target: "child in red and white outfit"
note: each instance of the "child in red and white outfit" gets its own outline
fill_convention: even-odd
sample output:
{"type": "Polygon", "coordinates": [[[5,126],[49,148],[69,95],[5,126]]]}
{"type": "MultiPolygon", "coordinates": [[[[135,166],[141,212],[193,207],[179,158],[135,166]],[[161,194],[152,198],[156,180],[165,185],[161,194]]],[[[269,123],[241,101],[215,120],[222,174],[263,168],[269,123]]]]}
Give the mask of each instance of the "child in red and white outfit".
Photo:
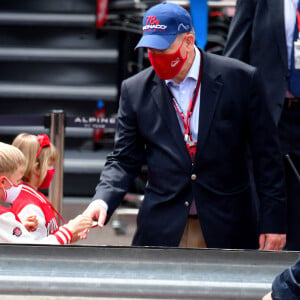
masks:
{"type": "MultiPolygon", "coordinates": [[[[27,230],[25,226],[21,223],[19,218],[10,209],[0,205],[0,242],[40,244],[68,244],[76,241],[80,238],[80,234],[92,226],[92,219],[82,215],[77,216],[75,219],[71,220],[65,225],[58,228],[56,232],[40,239],[34,239],[31,234],[27,230]]],[[[25,160],[24,156],[20,150],[13,146],[0,142],[0,200],[5,200],[10,195],[14,195],[19,193],[20,189],[18,185],[22,178],[24,173],[25,160]]],[[[27,226],[27,228],[35,225],[35,217],[30,216],[30,222],[25,219],[27,226]]]]}
{"type": "MultiPolygon", "coordinates": [[[[13,204],[11,209],[20,219],[23,223],[29,216],[36,215],[38,222],[38,226],[35,231],[32,231],[32,238],[39,239],[45,237],[57,231],[59,226],[56,214],[61,217],[48,200],[38,189],[47,189],[49,186],[55,172],[55,168],[53,166],[59,157],[56,149],[50,142],[49,137],[45,134],[37,136],[25,133],[20,133],[14,140],[12,145],[21,150],[25,157],[26,165],[24,172],[23,181],[14,194],[8,194],[5,201],[13,204]]],[[[64,224],[66,222],[62,219],[64,224]]]]}
{"type": "Polygon", "coordinates": [[[58,159],[58,154],[56,149],[50,142],[49,137],[45,134],[36,136],[31,134],[21,133],[13,140],[13,145],[22,151],[25,157],[26,162],[26,166],[22,180],[23,182],[14,193],[8,194],[5,201],[11,203],[12,203],[12,210],[20,219],[23,223],[29,216],[36,215],[38,222],[38,226],[35,230],[31,232],[33,238],[38,239],[45,237],[57,231],[59,227],[57,217],[58,216],[62,219],[63,223],[66,223],[60,215],[54,208],[45,196],[45,195],[38,191],[38,189],[47,189],[49,186],[55,172],[55,168],[53,166],[58,159]]]}

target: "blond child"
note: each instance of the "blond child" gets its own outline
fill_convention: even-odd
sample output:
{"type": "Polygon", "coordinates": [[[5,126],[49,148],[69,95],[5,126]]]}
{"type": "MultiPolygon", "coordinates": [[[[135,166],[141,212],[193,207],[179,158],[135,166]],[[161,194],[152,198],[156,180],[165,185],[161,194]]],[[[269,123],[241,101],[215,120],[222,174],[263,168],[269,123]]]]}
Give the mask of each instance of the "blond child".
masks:
{"type": "MultiPolygon", "coordinates": [[[[35,240],[20,221],[20,219],[8,208],[0,205],[0,242],[23,243],[54,244],[68,244],[77,241],[81,233],[92,226],[92,220],[88,217],[81,215],[78,216],[67,224],[58,228],[58,229],[55,233],[41,239],[35,240]]],[[[5,200],[9,195],[18,194],[20,190],[18,185],[24,174],[25,158],[21,151],[14,146],[3,143],[0,142],[0,200],[5,200]]]]}
{"type": "Polygon", "coordinates": [[[49,187],[55,171],[54,165],[58,159],[58,154],[55,146],[51,144],[49,137],[45,134],[39,135],[35,135],[24,133],[20,133],[14,140],[12,144],[16,147],[21,150],[25,158],[25,164],[24,175],[22,179],[22,183],[19,187],[20,191],[17,195],[10,195],[5,201],[12,204],[12,211],[19,217],[22,222],[32,215],[36,216],[38,220],[38,226],[35,231],[32,231],[33,238],[38,239],[45,237],[53,233],[58,229],[59,225],[57,217],[58,215],[65,224],[64,220],[48,200],[45,195],[37,189],[46,189],[49,187]]]}

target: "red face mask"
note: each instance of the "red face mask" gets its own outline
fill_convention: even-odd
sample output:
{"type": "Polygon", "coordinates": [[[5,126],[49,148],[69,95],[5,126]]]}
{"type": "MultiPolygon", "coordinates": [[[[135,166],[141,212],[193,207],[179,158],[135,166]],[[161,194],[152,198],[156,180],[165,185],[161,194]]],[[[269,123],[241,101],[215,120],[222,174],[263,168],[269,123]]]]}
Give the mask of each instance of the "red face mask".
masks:
{"type": "Polygon", "coordinates": [[[149,59],[156,73],[161,79],[165,80],[174,78],[180,71],[182,68],[186,60],[188,55],[187,54],[185,58],[183,58],[180,52],[182,46],[185,39],[186,38],[184,38],[180,46],[176,52],[171,54],[155,54],[148,52],[149,59]]]}
{"type": "Polygon", "coordinates": [[[39,189],[48,189],[49,187],[55,172],[55,168],[53,168],[48,170],[47,171],[47,172],[43,182],[42,183],[39,187],[39,189]]]}

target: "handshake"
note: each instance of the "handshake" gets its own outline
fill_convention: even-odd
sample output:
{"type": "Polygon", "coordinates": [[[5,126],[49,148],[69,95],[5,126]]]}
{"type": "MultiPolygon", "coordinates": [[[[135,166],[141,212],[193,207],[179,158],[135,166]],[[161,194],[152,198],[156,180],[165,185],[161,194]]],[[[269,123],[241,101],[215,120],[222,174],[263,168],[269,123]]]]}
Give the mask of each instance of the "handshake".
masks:
{"type": "MultiPolygon", "coordinates": [[[[89,229],[98,226],[101,228],[103,227],[106,216],[106,210],[102,206],[97,203],[92,202],[86,210],[81,214],[72,219],[67,223],[59,227],[58,231],[50,235],[53,239],[54,235],[60,244],[65,244],[74,243],[81,239],[86,239],[89,233],[89,229]],[[98,217],[102,215],[102,218],[98,217]]],[[[39,226],[38,218],[34,215],[32,215],[21,221],[28,232],[32,232],[36,230],[39,226]]]]}
{"type": "Polygon", "coordinates": [[[67,228],[73,235],[71,242],[72,244],[80,239],[86,239],[90,228],[98,226],[102,228],[106,219],[107,213],[106,209],[103,205],[101,200],[96,200],[91,203],[83,213],[79,215],[75,218],[71,220],[65,225],[63,227],[67,228]]]}

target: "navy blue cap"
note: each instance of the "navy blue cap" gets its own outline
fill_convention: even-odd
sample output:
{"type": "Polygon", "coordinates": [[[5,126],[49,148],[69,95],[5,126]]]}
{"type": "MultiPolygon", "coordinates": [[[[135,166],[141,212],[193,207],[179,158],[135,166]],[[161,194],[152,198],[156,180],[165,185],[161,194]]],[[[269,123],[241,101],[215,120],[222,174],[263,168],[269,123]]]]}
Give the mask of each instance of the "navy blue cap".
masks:
{"type": "Polygon", "coordinates": [[[192,29],[192,20],[190,15],[187,10],[180,6],[173,3],[163,2],[156,5],[147,10],[143,18],[143,35],[136,47],[137,48],[143,47],[156,49],[160,50],[164,50],[168,48],[174,41],[179,34],[186,32],[190,32],[192,29]]]}

